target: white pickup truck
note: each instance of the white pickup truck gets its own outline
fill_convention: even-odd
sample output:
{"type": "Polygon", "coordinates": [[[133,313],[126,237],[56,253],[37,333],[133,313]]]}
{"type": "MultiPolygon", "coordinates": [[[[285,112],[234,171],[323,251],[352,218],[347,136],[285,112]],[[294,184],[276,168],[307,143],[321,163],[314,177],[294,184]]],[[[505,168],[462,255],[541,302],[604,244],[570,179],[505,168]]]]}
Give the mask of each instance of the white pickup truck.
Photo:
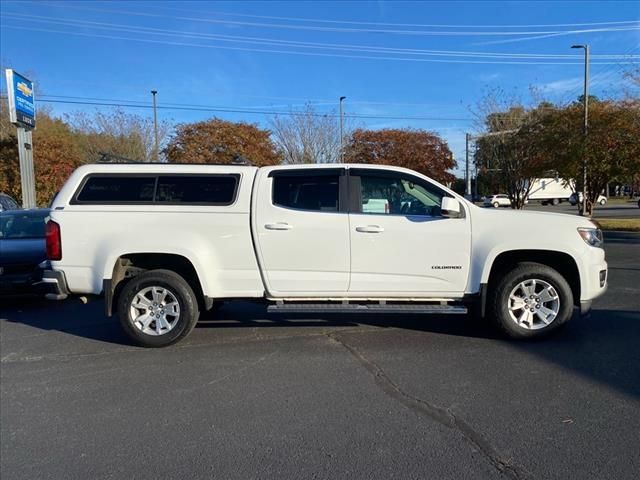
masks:
{"type": "Polygon", "coordinates": [[[491,318],[512,338],[536,337],[555,330],[571,318],[575,306],[587,314],[593,300],[606,290],[607,272],[601,231],[585,217],[545,213],[504,211],[478,208],[442,185],[414,171],[394,167],[350,164],[290,165],[271,167],[159,164],[84,165],[75,171],[55,198],[47,228],[47,249],[52,268],[43,277],[56,291],[52,298],[64,298],[70,294],[104,294],[107,315],[116,310],[127,333],[139,344],[150,347],[167,346],[185,337],[194,327],[201,311],[211,309],[221,302],[236,299],[261,299],[272,310],[283,312],[372,312],[458,314],[473,313],[491,318]]]}

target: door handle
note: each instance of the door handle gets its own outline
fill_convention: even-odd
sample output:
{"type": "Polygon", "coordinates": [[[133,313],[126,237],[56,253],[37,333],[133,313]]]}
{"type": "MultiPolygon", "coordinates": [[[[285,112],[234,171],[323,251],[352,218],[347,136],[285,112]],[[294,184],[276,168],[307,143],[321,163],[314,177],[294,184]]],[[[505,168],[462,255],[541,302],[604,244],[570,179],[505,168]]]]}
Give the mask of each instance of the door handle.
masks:
{"type": "Polygon", "coordinates": [[[285,222],[279,222],[277,223],[273,223],[265,224],[265,229],[270,230],[289,230],[293,228],[292,226],[285,222]]]}
{"type": "Polygon", "coordinates": [[[354,229],[358,232],[363,233],[382,233],[385,229],[377,225],[368,225],[366,226],[358,226],[354,229]]]}

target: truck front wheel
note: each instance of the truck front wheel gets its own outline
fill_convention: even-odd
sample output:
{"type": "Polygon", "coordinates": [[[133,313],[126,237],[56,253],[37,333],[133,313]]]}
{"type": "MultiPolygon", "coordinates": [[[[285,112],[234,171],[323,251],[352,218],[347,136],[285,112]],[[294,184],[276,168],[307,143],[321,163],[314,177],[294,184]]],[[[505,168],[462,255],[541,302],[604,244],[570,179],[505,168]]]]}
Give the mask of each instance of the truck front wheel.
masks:
{"type": "Polygon", "coordinates": [[[151,270],[135,277],[126,284],[118,299],[118,312],[121,323],[126,333],[138,344],[145,347],[164,347],[177,342],[189,334],[196,324],[199,315],[197,298],[188,283],[179,275],[172,271],[166,270],[151,270]]]}
{"type": "Polygon", "coordinates": [[[489,308],[491,316],[499,328],[503,330],[509,337],[519,339],[540,337],[546,335],[560,327],[570,319],[573,313],[573,296],[570,286],[563,276],[551,267],[541,264],[529,262],[522,262],[504,275],[490,292],[489,308]]]}

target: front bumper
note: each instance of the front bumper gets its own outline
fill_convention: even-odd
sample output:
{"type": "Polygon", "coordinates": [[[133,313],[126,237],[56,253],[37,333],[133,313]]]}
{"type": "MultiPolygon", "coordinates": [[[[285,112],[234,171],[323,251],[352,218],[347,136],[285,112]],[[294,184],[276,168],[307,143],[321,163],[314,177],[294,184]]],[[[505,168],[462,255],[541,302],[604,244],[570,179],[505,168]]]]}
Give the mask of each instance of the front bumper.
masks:
{"type": "Polygon", "coordinates": [[[45,298],[52,300],[63,300],[67,298],[70,293],[67,284],[63,271],[45,270],[43,272],[41,281],[36,284],[35,285],[42,289],[45,294],[45,298]]]}
{"type": "Polygon", "coordinates": [[[589,317],[591,310],[593,301],[605,293],[608,287],[608,267],[605,261],[595,265],[591,265],[588,271],[588,275],[586,283],[587,290],[584,292],[580,301],[580,314],[584,317],[589,317]]]}

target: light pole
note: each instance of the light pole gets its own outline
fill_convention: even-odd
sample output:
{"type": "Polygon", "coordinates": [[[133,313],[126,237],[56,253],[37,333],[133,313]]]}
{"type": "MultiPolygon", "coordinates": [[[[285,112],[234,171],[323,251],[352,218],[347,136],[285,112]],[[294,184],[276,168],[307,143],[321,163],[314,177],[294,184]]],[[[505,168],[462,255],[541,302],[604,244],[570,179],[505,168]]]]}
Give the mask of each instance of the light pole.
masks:
{"type": "Polygon", "coordinates": [[[154,124],[154,133],[155,141],[154,156],[155,162],[159,162],[159,153],[158,136],[157,115],[157,111],[156,96],[158,92],[155,90],[151,91],[153,98],[153,102],[154,124]]]}
{"type": "Polygon", "coordinates": [[[584,91],[583,95],[584,117],[583,133],[584,137],[585,152],[583,152],[583,192],[582,211],[582,215],[586,215],[587,197],[587,171],[586,148],[586,141],[588,129],[588,103],[589,65],[589,59],[590,49],[588,44],[582,45],[574,45],[570,48],[584,49],[584,91]]]}
{"type": "Polygon", "coordinates": [[[343,147],[344,137],[344,119],[343,102],[346,98],[346,96],[342,96],[339,98],[340,120],[340,161],[343,162],[344,160],[344,151],[343,147]]]}

